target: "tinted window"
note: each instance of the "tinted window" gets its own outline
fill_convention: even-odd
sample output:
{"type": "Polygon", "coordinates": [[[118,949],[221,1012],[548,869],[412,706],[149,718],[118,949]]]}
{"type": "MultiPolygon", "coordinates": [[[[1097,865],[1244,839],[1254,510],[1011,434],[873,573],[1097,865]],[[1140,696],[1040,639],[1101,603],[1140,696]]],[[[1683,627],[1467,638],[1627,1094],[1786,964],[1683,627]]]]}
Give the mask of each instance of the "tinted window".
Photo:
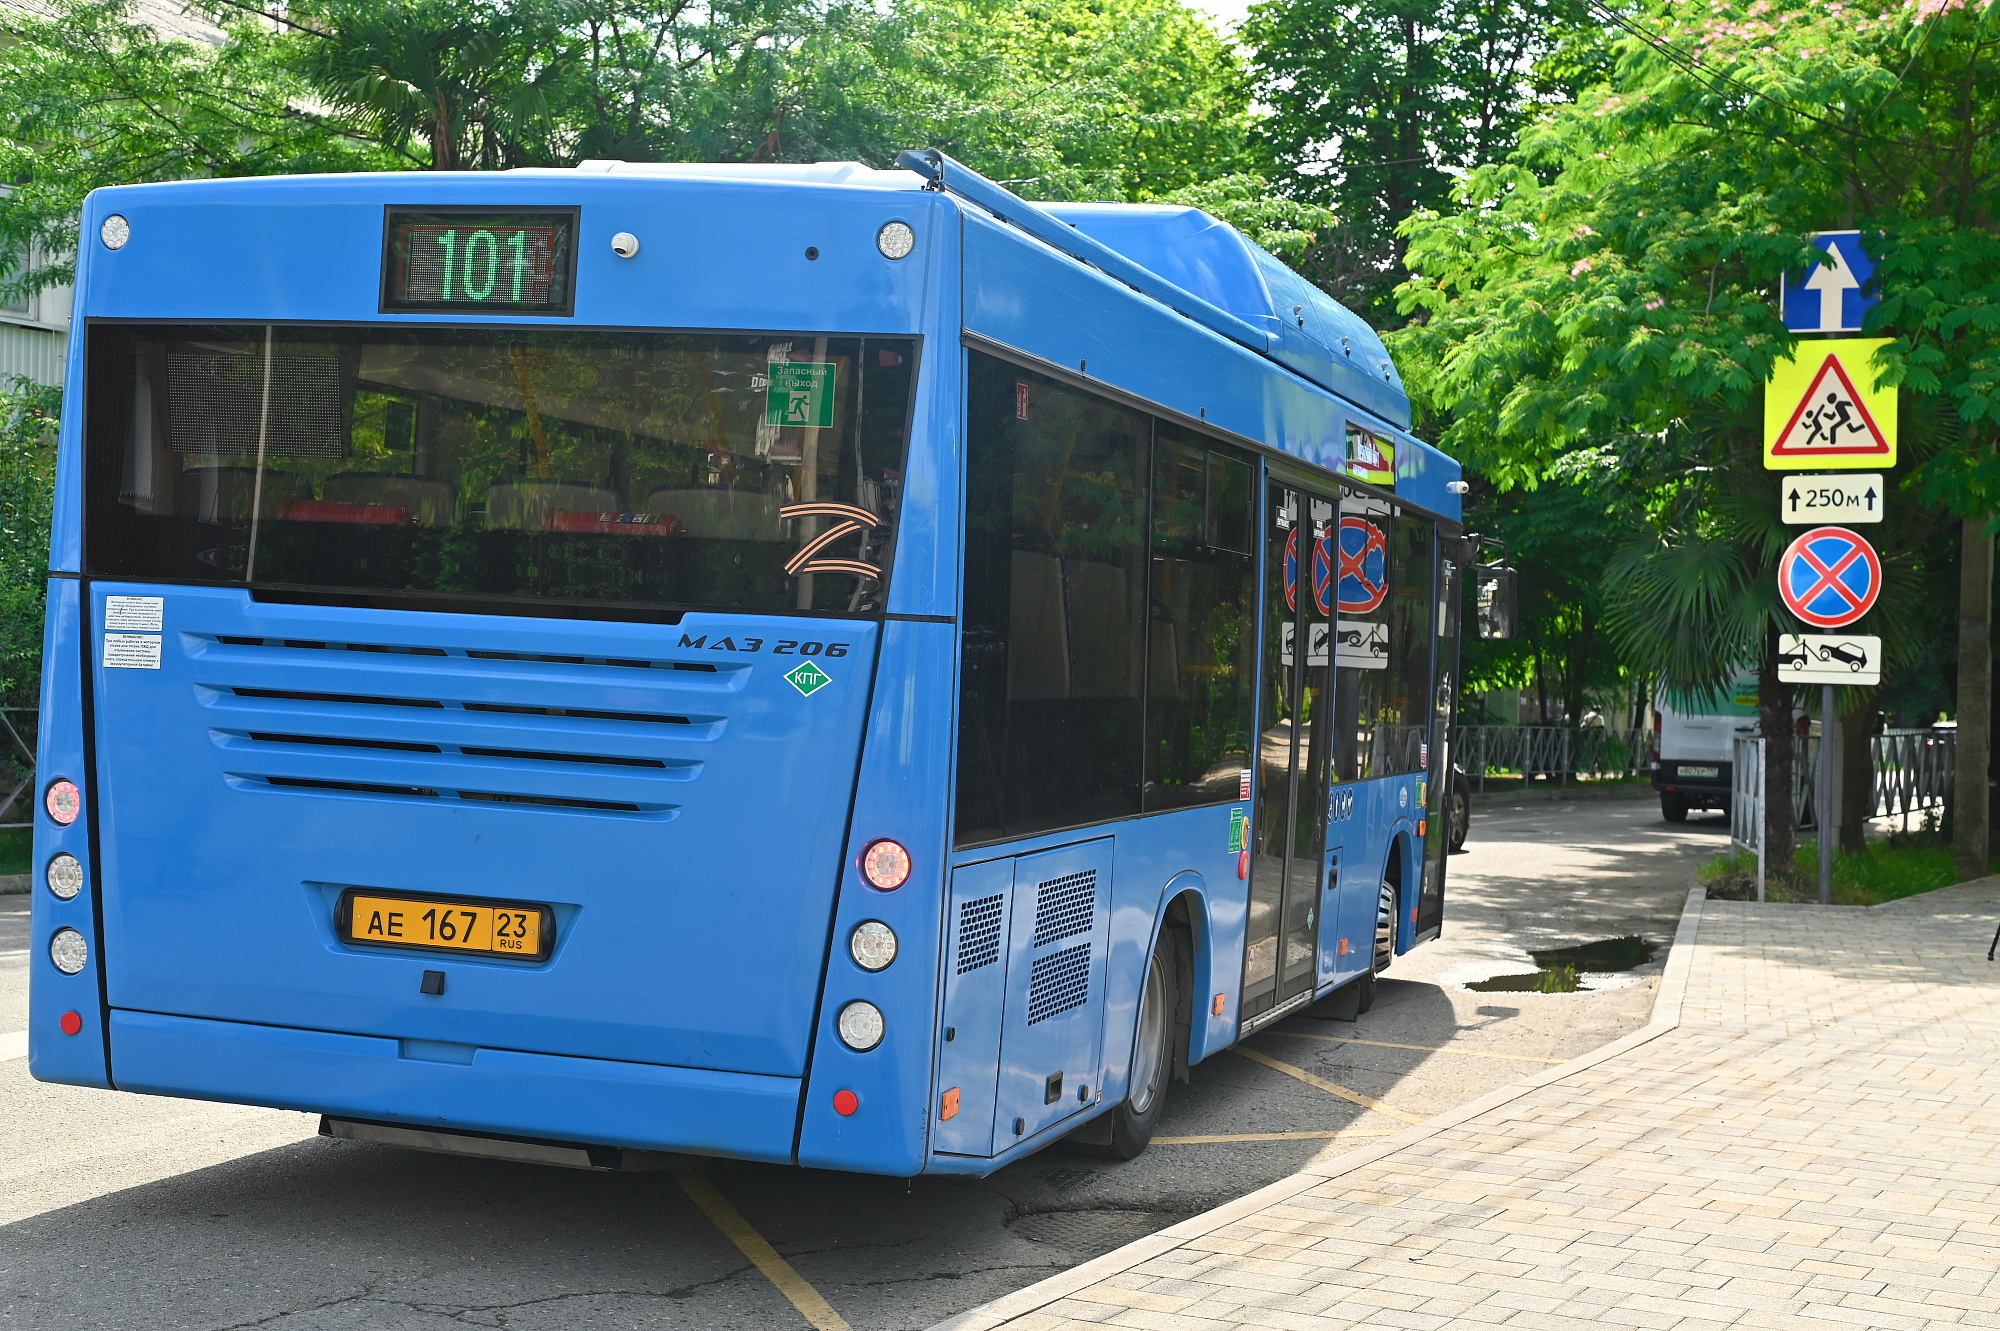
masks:
{"type": "Polygon", "coordinates": [[[1146,553],[1144,492],[1151,418],[973,352],[968,397],[966,552],[957,840],[964,845],[1138,813],[1140,806],[1146,553]]]}
{"type": "Polygon", "coordinates": [[[879,607],[895,529],[915,345],[911,339],[393,327],[180,326],[95,326],[89,331],[89,563],[96,573],[257,585],[843,613],[879,607]]]}
{"type": "Polygon", "coordinates": [[[1189,432],[1157,424],[1153,465],[1153,519],[1147,686],[1144,808],[1153,811],[1238,798],[1241,775],[1249,766],[1256,622],[1254,561],[1247,549],[1252,528],[1253,469],[1248,459],[1189,432]]]}
{"type": "Polygon", "coordinates": [[[1336,629],[1340,725],[1335,754],[1337,780],[1353,780],[1415,772],[1424,767],[1428,733],[1433,622],[1433,525],[1425,519],[1397,517],[1379,500],[1350,493],[1342,499],[1340,617],[1336,629]]]}

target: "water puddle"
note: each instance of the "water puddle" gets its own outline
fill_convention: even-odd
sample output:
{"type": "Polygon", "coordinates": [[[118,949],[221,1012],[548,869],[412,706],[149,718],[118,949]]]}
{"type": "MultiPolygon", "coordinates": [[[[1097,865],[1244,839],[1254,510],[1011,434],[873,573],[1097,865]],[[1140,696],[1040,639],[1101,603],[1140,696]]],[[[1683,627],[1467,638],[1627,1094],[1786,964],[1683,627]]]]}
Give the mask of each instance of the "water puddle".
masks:
{"type": "Polygon", "coordinates": [[[1590,990],[1578,979],[1581,974],[1629,971],[1650,961],[1658,946],[1635,934],[1556,948],[1530,951],[1531,958],[1540,969],[1531,972],[1497,976],[1485,980],[1467,983],[1464,987],[1471,991],[1558,994],[1590,990]]]}

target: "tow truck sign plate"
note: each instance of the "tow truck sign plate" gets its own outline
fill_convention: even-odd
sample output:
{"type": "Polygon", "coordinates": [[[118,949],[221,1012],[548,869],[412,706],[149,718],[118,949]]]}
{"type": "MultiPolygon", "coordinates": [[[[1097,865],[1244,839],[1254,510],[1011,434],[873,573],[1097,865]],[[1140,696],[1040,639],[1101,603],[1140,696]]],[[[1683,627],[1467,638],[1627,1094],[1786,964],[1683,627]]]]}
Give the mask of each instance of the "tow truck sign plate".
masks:
{"type": "Polygon", "coordinates": [[[1842,634],[1801,635],[1780,634],[1778,664],[1779,682],[1794,684],[1876,685],[1880,682],[1881,639],[1877,636],[1842,634]]]}
{"type": "Polygon", "coordinates": [[[1842,475],[1793,474],[1783,477],[1781,485],[1781,518],[1788,524],[1800,525],[1877,523],[1882,522],[1886,496],[1880,473],[1861,473],[1842,475]]]}

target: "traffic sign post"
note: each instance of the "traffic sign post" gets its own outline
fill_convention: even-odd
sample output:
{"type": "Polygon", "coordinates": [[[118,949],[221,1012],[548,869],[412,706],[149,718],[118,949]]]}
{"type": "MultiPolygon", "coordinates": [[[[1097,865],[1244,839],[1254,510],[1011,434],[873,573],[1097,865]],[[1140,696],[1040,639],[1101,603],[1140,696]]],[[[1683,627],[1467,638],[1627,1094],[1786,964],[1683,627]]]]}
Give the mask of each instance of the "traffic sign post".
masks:
{"type": "Polygon", "coordinates": [[[1767,470],[1859,469],[1893,466],[1897,459],[1897,388],[1875,386],[1874,354],[1889,338],[1801,341],[1794,355],[1775,362],[1765,395],[1764,459],[1767,470]]]}
{"type": "Polygon", "coordinates": [[[1782,317],[1787,328],[1800,332],[1859,332],[1867,311],[1880,301],[1879,293],[1862,291],[1875,274],[1874,262],[1861,245],[1859,231],[1815,232],[1810,242],[1825,253],[1825,258],[1803,273],[1786,275],[1781,300],[1782,317]]]}
{"type": "Polygon", "coordinates": [[[1787,475],[1781,480],[1781,520],[1790,525],[1808,525],[1832,522],[1843,524],[1881,523],[1886,493],[1879,473],[1859,473],[1847,475],[1787,475]]]}
{"type": "MultiPolygon", "coordinates": [[[[1839,628],[1857,621],[1873,607],[1882,586],[1880,558],[1866,539],[1841,527],[1820,526],[1799,535],[1781,557],[1777,576],[1782,599],[1796,617],[1817,628],[1839,628]]],[[[1834,638],[1788,635],[1781,639],[1780,679],[1795,682],[1822,682],[1821,767],[1816,812],[1820,850],[1820,904],[1831,904],[1832,839],[1836,817],[1833,807],[1833,756],[1836,727],[1834,666],[1848,667],[1849,675],[1842,683],[1879,682],[1880,641],[1873,637],[1834,638]],[[1872,670],[1872,679],[1860,678],[1872,670]]]]}
{"type": "Polygon", "coordinates": [[[1838,628],[1854,622],[1872,609],[1882,582],[1880,561],[1872,546],[1858,534],[1838,527],[1822,526],[1803,533],[1791,543],[1779,561],[1779,591],[1788,609],[1804,623],[1817,628],[1838,628]]]}
{"type": "Polygon", "coordinates": [[[1840,634],[1805,635],[1782,634],[1779,639],[1778,676],[1781,683],[1868,686],[1880,684],[1881,639],[1877,636],[1840,634]]]}
{"type": "MultiPolygon", "coordinates": [[[[1895,466],[1897,459],[1896,388],[1877,388],[1872,357],[1888,338],[1801,339],[1795,355],[1775,362],[1765,396],[1764,466],[1771,470],[1842,470],[1895,466]]],[[[1799,535],[1782,555],[1778,575],[1780,594],[1790,612],[1812,628],[1839,629],[1862,618],[1873,606],[1883,584],[1880,560],[1868,540],[1839,526],[1821,525],[1799,535]]],[[[1835,684],[1872,685],[1880,682],[1881,639],[1867,635],[1781,635],[1778,674],[1781,683],[1821,684],[1821,762],[1817,796],[1821,904],[1831,901],[1835,684]]],[[[1798,333],[1857,333],[1880,294],[1869,290],[1876,268],[1856,231],[1814,233],[1810,241],[1824,256],[1802,274],[1787,274],[1779,294],[1784,326],[1798,333]]],[[[1886,494],[1880,471],[1848,476],[1786,476],[1781,487],[1781,520],[1787,524],[1880,523],[1886,494]]]]}

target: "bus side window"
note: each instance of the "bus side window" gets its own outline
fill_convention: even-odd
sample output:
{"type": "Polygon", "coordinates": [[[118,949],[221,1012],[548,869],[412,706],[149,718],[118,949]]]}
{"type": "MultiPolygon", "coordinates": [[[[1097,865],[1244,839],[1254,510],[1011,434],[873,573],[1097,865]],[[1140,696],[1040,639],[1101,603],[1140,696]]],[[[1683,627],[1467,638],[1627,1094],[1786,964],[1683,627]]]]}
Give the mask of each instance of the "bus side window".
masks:
{"type": "Polygon", "coordinates": [[[1139,812],[1144,674],[1145,494],[1152,422],[1149,416],[979,353],[969,353],[966,544],[957,841],[965,845],[1112,819],[1139,812]]]}
{"type": "Polygon", "coordinates": [[[1242,774],[1248,768],[1252,726],[1256,607],[1255,562],[1246,549],[1251,529],[1252,468],[1248,462],[1210,449],[1210,440],[1161,422],[1156,427],[1152,493],[1151,582],[1148,624],[1144,810],[1149,812],[1238,799],[1242,774]]]}

